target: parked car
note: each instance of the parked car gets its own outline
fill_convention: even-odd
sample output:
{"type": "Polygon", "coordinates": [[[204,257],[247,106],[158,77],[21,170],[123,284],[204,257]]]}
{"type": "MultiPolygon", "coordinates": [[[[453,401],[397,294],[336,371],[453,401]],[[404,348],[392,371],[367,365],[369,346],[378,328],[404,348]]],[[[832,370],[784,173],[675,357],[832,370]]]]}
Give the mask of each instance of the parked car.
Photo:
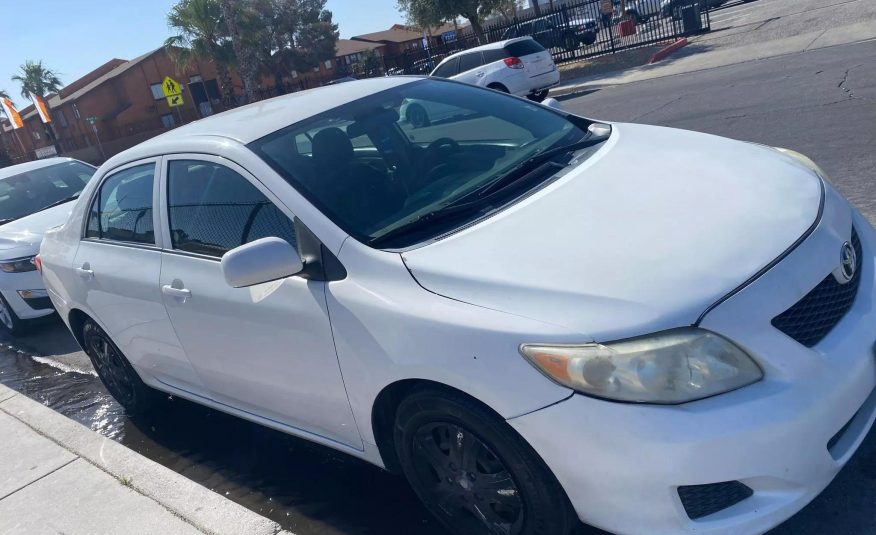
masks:
{"type": "Polygon", "coordinates": [[[650,19],[661,15],[662,0],[631,0],[626,3],[626,10],[624,16],[637,23],[644,22],[650,19]]]}
{"type": "Polygon", "coordinates": [[[488,44],[450,55],[441,62],[430,75],[434,77],[447,78],[520,96],[525,96],[536,101],[545,100],[551,88],[559,84],[560,76],[552,57],[541,45],[530,37],[521,37],[488,44]]]}
{"type": "Polygon", "coordinates": [[[506,30],[502,36],[501,40],[508,40],[519,37],[530,36],[545,48],[561,48],[567,51],[573,51],[579,48],[581,44],[589,45],[596,41],[598,29],[595,19],[579,20],[574,25],[566,24],[556,13],[533,19],[513,25],[506,30]]]}
{"type": "Polygon", "coordinates": [[[0,329],[14,335],[22,334],[26,329],[30,320],[49,315],[54,312],[34,263],[44,232],[48,229],[64,222],[69,214],[73,203],[95,171],[94,167],[86,163],[68,158],[50,158],[6,167],[0,170],[0,329]]]}
{"type": "Polygon", "coordinates": [[[727,0],[662,0],[661,5],[661,14],[665,17],[670,17],[674,20],[681,20],[681,9],[686,6],[698,3],[701,9],[711,9],[722,6],[727,0]]]}
{"type": "Polygon", "coordinates": [[[876,232],[810,159],[791,151],[673,129],[629,124],[604,124],[482,88],[440,79],[401,77],[364,80],[286,95],[190,123],[115,156],[99,168],[64,225],[47,232],[41,250],[43,276],[54,304],[112,394],[132,414],[159,406],[156,391],[166,392],[330,447],[404,475],[430,511],[455,534],[563,535],[578,518],[613,533],[762,533],[789,517],[825,488],[861,444],[876,418],[876,359],[872,356],[876,321],[876,232]],[[477,113],[467,120],[413,130],[399,116],[405,100],[428,101],[477,113]]]}

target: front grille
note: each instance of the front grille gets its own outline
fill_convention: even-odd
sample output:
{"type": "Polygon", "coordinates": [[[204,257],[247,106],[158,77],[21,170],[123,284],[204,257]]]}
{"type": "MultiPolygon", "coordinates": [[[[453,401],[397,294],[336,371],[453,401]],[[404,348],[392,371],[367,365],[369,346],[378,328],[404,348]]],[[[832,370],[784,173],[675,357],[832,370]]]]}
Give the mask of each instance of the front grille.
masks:
{"type": "Polygon", "coordinates": [[[678,493],[686,512],[690,519],[695,520],[712,514],[732,506],[744,500],[753,494],[753,489],[738,481],[729,481],[720,483],[685,486],[678,487],[678,493]]]}
{"type": "Polygon", "coordinates": [[[851,280],[845,284],[840,284],[831,273],[805,296],[790,308],[772,320],[772,325],[785,334],[807,347],[812,347],[822,340],[846,314],[853,304],[861,279],[860,275],[863,257],[861,244],[857,233],[853,228],[851,242],[857,256],[857,268],[851,280]]]}

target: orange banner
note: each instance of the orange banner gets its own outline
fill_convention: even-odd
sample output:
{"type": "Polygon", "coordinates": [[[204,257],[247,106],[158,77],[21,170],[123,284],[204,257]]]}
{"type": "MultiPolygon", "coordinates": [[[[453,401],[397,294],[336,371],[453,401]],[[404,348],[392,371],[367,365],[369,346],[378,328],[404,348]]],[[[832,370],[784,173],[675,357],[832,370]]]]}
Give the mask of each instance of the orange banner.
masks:
{"type": "Polygon", "coordinates": [[[48,112],[48,109],[45,100],[41,97],[31,93],[31,99],[43,123],[47,124],[51,122],[51,118],[48,112]]]}
{"type": "Polygon", "coordinates": [[[11,101],[7,98],[0,98],[0,106],[5,114],[9,120],[11,124],[13,129],[18,129],[23,127],[23,123],[19,114],[13,105],[11,101]]]}

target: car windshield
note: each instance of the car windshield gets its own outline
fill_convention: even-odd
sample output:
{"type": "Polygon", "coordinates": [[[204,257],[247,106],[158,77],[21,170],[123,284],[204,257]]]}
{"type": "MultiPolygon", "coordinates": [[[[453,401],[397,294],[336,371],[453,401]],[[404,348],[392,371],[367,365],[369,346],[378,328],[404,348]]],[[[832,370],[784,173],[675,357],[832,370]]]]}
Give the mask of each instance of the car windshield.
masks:
{"type": "Polygon", "coordinates": [[[77,197],[95,172],[95,168],[80,162],[70,161],[28,171],[0,179],[0,224],[7,223],[77,197]]]}
{"type": "Polygon", "coordinates": [[[346,232],[364,243],[381,248],[406,247],[443,234],[488,211],[502,206],[520,196],[519,188],[505,196],[492,189],[505,178],[521,170],[521,164],[550,149],[576,143],[587,135],[588,122],[519,98],[458,83],[431,79],[410,83],[357,100],[291,126],[251,143],[249,147],[265,160],[292,185],[346,232]],[[397,230],[457,204],[467,209],[454,211],[454,219],[429,217],[431,225],[419,225],[416,232],[401,237],[397,230]],[[476,203],[480,191],[491,191],[476,203]],[[392,235],[391,243],[381,238],[392,235]]]}

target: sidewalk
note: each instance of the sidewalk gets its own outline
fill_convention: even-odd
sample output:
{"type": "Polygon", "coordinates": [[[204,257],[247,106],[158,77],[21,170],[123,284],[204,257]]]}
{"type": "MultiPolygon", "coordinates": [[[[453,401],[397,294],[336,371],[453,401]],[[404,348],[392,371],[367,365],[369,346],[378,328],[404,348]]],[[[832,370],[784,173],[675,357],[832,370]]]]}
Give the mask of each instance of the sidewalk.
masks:
{"type": "Polygon", "coordinates": [[[99,434],[0,384],[0,534],[62,533],[66,535],[142,534],[217,535],[292,535],[281,530],[279,525],[217,494],[99,434]]]}
{"type": "Polygon", "coordinates": [[[551,90],[550,96],[558,97],[592,89],[635,82],[687,73],[790,54],[799,53],[825,47],[852,43],[876,38],[876,24],[868,21],[856,24],[834,28],[824,31],[816,31],[760,43],[728,48],[713,48],[706,40],[710,34],[692,38],[688,45],[661,62],[612,72],[563,80],[562,85],[551,90]]]}

